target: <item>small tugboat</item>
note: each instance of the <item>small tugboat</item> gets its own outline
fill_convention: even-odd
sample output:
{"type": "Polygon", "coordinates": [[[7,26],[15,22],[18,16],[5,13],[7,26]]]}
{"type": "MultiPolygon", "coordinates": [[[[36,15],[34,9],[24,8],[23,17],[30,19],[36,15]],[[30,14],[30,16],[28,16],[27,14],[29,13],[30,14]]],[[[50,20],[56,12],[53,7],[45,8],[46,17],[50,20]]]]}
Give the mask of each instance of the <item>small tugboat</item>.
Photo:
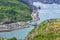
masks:
{"type": "Polygon", "coordinates": [[[39,17],[39,12],[38,12],[35,10],[34,10],[31,15],[32,19],[32,20],[27,22],[28,24],[33,26],[37,26],[37,23],[36,22],[41,19],[39,17]]]}
{"type": "Polygon", "coordinates": [[[41,9],[39,5],[38,9],[41,9]]]}
{"type": "Polygon", "coordinates": [[[31,15],[31,16],[33,20],[34,21],[38,21],[40,19],[39,16],[39,12],[38,12],[35,10],[34,10],[31,15]]]}

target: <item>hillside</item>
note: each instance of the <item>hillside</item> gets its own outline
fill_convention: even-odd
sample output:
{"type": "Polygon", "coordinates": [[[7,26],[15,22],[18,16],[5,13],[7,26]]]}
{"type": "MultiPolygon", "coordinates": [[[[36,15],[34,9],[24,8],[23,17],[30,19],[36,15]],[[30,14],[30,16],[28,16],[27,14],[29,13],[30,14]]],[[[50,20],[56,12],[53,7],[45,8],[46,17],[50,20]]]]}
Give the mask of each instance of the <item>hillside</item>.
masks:
{"type": "Polygon", "coordinates": [[[32,11],[29,6],[17,0],[0,0],[0,22],[8,22],[6,21],[11,22],[16,22],[25,21],[25,22],[29,20],[31,20],[31,16],[30,15],[32,11]]]}
{"type": "Polygon", "coordinates": [[[7,38],[0,38],[0,40],[18,40],[14,37],[10,38],[9,39],[7,38]]]}
{"type": "Polygon", "coordinates": [[[59,18],[55,18],[55,19],[46,20],[40,23],[41,24],[37,26],[39,27],[36,27],[32,30],[31,30],[27,36],[26,35],[25,40],[60,40],[60,19],[59,18]]]}

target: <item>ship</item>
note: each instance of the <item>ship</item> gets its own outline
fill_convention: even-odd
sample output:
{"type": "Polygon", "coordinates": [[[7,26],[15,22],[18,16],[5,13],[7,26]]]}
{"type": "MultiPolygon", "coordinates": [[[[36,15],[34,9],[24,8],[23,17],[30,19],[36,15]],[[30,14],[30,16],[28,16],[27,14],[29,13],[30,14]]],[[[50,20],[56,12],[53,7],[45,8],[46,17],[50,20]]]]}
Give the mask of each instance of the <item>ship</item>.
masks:
{"type": "Polygon", "coordinates": [[[31,13],[32,20],[27,22],[29,24],[27,25],[37,26],[37,23],[36,22],[41,19],[39,17],[39,12],[37,10],[33,10],[32,15],[31,13]]]}

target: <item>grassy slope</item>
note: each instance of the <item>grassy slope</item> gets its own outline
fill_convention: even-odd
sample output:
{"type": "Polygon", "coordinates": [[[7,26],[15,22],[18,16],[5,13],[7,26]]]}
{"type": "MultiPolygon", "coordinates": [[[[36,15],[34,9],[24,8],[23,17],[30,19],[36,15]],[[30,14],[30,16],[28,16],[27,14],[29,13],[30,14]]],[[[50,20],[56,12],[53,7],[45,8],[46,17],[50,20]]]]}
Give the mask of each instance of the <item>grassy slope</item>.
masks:
{"type": "Polygon", "coordinates": [[[0,38],[0,40],[18,40],[14,37],[8,39],[6,38],[0,38]]]}
{"type": "Polygon", "coordinates": [[[28,36],[24,39],[27,40],[25,39],[32,40],[60,40],[60,19],[52,19],[44,21],[41,23],[40,24],[37,28],[35,28],[28,34],[30,35],[26,35],[28,36]],[[33,36],[32,37],[32,35],[33,35],[33,36]]]}
{"type": "Polygon", "coordinates": [[[13,21],[14,22],[23,21],[27,21],[31,19],[30,13],[31,13],[30,7],[27,5],[23,3],[16,0],[0,0],[0,22],[13,21]]]}

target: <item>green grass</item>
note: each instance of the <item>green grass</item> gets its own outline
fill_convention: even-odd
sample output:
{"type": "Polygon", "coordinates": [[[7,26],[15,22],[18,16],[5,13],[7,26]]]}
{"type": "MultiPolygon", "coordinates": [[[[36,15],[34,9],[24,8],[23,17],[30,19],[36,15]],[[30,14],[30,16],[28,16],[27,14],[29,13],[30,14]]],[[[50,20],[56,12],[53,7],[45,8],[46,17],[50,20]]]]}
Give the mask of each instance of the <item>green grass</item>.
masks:
{"type": "Polygon", "coordinates": [[[37,26],[39,27],[35,27],[33,30],[32,29],[26,37],[25,40],[28,39],[26,40],[31,40],[29,39],[34,40],[60,40],[60,19],[56,18],[54,19],[46,20],[42,22],[37,26]],[[33,34],[33,38],[32,35],[31,34],[33,34]],[[37,33],[36,34],[36,32],[37,32],[37,33]]]}
{"type": "Polygon", "coordinates": [[[14,37],[10,38],[9,39],[7,38],[0,38],[0,40],[18,40],[14,37]]]}
{"type": "Polygon", "coordinates": [[[29,20],[31,20],[31,16],[30,16],[32,11],[31,10],[29,6],[17,0],[0,0],[0,22],[13,21],[14,22],[25,21],[25,22],[29,20]]]}

